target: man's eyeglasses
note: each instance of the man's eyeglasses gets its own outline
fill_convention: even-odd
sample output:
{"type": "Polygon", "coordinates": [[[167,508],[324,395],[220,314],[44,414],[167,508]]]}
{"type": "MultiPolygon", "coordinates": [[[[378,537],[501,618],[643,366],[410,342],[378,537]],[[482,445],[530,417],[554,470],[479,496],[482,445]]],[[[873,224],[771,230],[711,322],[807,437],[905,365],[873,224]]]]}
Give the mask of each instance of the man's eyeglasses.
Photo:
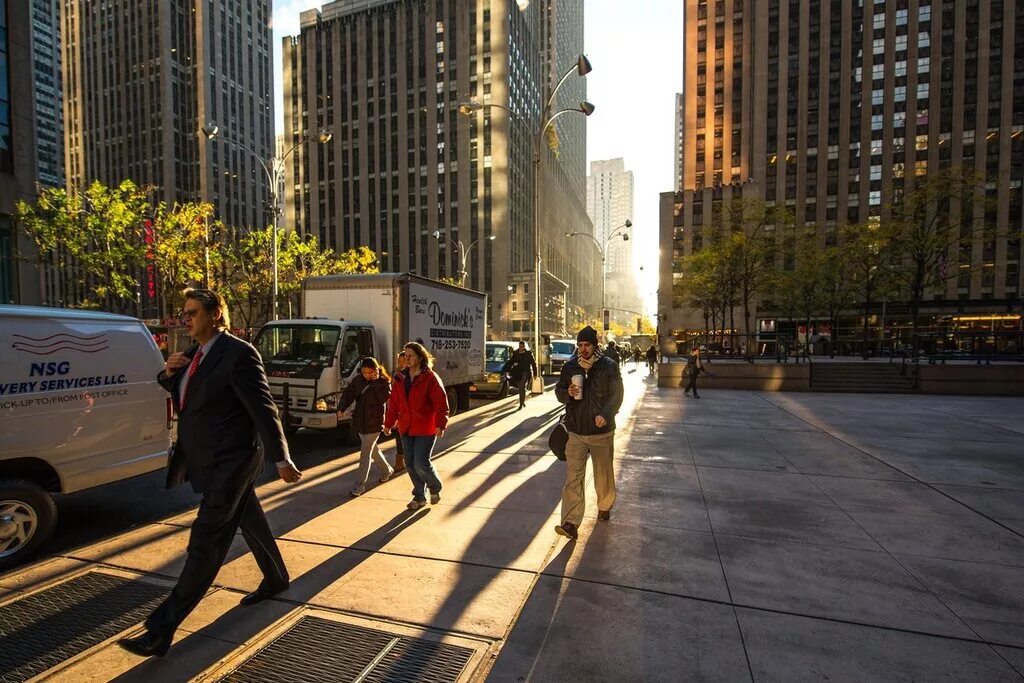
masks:
{"type": "Polygon", "coordinates": [[[199,309],[190,311],[188,310],[183,310],[180,315],[181,320],[191,319],[195,317],[199,314],[200,310],[199,309]]]}

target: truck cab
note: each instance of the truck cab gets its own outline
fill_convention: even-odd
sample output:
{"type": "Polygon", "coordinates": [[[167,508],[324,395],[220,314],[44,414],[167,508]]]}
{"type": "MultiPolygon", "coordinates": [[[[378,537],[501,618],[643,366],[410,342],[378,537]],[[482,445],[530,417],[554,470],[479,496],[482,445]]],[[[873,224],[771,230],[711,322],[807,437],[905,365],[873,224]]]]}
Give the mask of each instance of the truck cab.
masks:
{"type": "Polygon", "coordinates": [[[331,429],[339,426],[337,411],[342,391],[359,372],[360,359],[367,356],[382,358],[373,325],[367,322],[310,318],[273,321],[263,326],[253,342],[264,362],[272,394],[282,413],[282,423],[289,434],[300,428],[331,429]]]}

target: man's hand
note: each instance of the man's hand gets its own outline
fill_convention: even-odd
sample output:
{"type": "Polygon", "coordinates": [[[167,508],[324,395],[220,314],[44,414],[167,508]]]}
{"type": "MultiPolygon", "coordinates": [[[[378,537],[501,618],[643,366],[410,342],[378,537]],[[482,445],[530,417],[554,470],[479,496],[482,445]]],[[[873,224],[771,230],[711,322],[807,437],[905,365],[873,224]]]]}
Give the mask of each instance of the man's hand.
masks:
{"type": "Polygon", "coordinates": [[[580,391],[580,387],[575,384],[570,384],[568,388],[568,393],[571,397],[575,398],[579,395],[580,391]]]}
{"type": "Polygon", "coordinates": [[[444,436],[445,430],[444,428],[437,428],[435,434],[436,438],[440,438],[444,436]]]}
{"type": "Polygon", "coordinates": [[[608,423],[606,419],[601,415],[597,415],[594,420],[596,427],[600,428],[604,428],[608,423]]]}
{"type": "Polygon", "coordinates": [[[393,430],[389,427],[384,427],[383,432],[385,436],[390,436],[393,430]]]}
{"type": "Polygon", "coordinates": [[[166,376],[172,376],[180,369],[190,364],[191,360],[185,356],[184,352],[178,352],[169,356],[165,364],[164,371],[166,376]]]}
{"type": "Polygon", "coordinates": [[[278,467],[278,474],[282,480],[288,483],[294,483],[299,481],[303,474],[292,464],[286,464],[286,465],[278,467]]]}

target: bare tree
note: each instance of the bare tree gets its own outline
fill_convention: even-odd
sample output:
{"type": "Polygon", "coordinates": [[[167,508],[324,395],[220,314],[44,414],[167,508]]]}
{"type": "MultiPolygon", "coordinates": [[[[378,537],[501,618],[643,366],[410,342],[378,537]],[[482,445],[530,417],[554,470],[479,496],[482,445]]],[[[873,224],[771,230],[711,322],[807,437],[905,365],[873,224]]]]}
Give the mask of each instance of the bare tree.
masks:
{"type": "Polygon", "coordinates": [[[892,219],[891,251],[892,257],[889,270],[895,282],[908,293],[912,319],[912,339],[916,337],[921,304],[927,292],[944,286],[953,274],[951,264],[958,262],[958,246],[969,246],[974,234],[983,222],[984,210],[978,211],[984,204],[984,185],[972,169],[948,168],[919,179],[911,190],[895,197],[890,210],[892,219]]]}

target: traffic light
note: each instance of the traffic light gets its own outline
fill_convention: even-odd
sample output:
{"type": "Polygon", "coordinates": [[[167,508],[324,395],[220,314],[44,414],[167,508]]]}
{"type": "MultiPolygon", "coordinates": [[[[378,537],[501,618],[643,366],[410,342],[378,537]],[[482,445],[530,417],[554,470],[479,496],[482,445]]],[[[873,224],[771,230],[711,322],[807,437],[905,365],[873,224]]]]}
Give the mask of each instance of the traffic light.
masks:
{"type": "Polygon", "coordinates": [[[606,332],[610,330],[610,313],[609,309],[603,309],[603,330],[606,332]]]}

